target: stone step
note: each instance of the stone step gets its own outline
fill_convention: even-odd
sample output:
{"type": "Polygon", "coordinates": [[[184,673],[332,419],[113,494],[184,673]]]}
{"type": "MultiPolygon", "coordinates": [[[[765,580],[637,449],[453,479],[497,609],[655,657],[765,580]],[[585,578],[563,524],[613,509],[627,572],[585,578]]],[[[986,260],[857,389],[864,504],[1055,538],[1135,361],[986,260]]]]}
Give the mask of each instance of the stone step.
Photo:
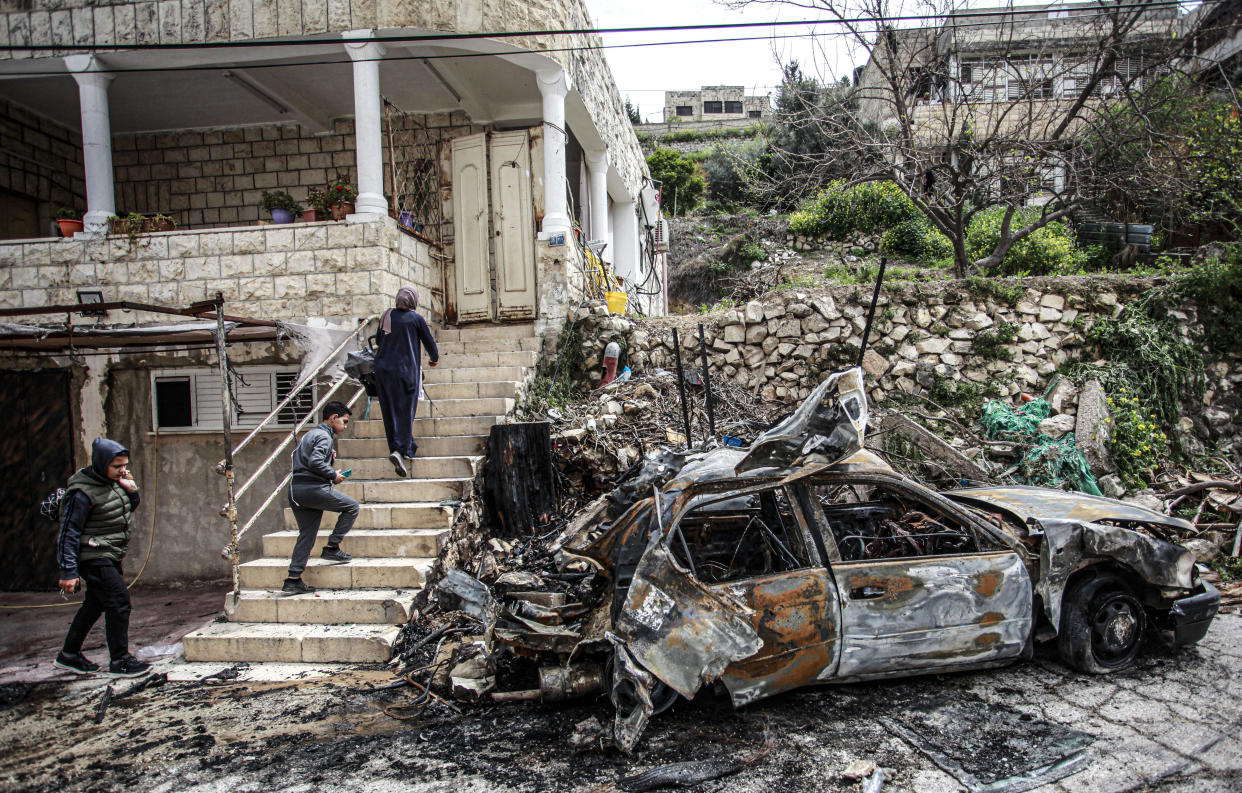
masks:
{"type": "MultiPolygon", "coordinates": [[[[416,588],[421,586],[429,569],[436,560],[429,558],[357,558],[347,564],[331,563],[312,555],[302,577],[305,582],[317,588],[343,589],[416,588]]],[[[287,575],[289,560],[285,558],[262,558],[239,565],[241,587],[248,589],[280,589],[287,575]]]]}
{"type": "Polygon", "coordinates": [[[394,479],[387,480],[371,480],[359,481],[354,478],[334,486],[341,492],[364,504],[402,502],[434,502],[461,498],[470,480],[461,478],[443,479],[394,479]]]}
{"type": "MultiPolygon", "coordinates": [[[[410,479],[472,478],[481,470],[483,459],[482,455],[470,456],[438,457],[422,456],[420,446],[420,455],[414,459],[413,464],[406,460],[407,470],[410,479]]],[[[339,457],[335,465],[339,470],[352,469],[351,479],[366,480],[398,479],[394,468],[387,457],[359,459],[339,457]]],[[[386,452],[387,446],[381,448],[386,452]]]]}
{"type": "MultiPolygon", "coordinates": [[[[415,437],[418,447],[418,460],[424,456],[437,457],[476,456],[485,454],[487,434],[479,435],[463,435],[436,437],[415,437]]],[[[356,460],[367,458],[387,458],[389,451],[386,440],[381,438],[343,438],[337,441],[338,453],[341,457],[356,460]]]]}
{"type": "MultiPolygon", "coordinates": [[[[510,399],[516,398],[520,382],[514,381],[501,380],[502,381],[456,383],[444,382],[437,383],[425,382],[424,387],[427,396],[432,400],[451,399],[497,398],[510,399]]],[[[379,403],[373,402],[373,411],[379,403]]]]}
{"type": "MultiPolygon", "coordinates": [[[[503,423],[505,416],[500,414],[461,417],[431,418],[416,418],[412,428],[414,440],[426,436],[433,437],[463,435],[487,435],[492,425],[503,423]]],[[[347,432],[355,438],[385,438],[383,421],[371,419],[352,422],[347,432]]]]}
{"type": "MultiPolygon", "coordinates": [[[[447,528],[452,524],[453,508],[440,506],[438,501],[369,504],[365,503],[360,504],[360,514],[355,524],[356,528],[377,529],[438,529],[447,528]]],[[[297,529],[297,523],[290,508],[286,507],[283,511],[284,526],[288,529],[297,529]]],[[[326,513],[322,522],[323,527],[330,528],[335,521],[334,513],[326,513]]]]}
{"type": "MultiPolygon", "coordinates": [[[[356,558],[423,558],[434,557],[438,554],[442,538],[447,535],[447,529],[367,529],[353,528],[342,542],[342,548],[356,558]]],[[[288,559],[292,553],[298,533],[295,529],[265,534],[262,540],[263,557],[288,559]]],[[[329,538],[331,531],[326,529],[318,532],[316,542],[311,553],[312,558],[317,557],[329,538]]]]}
{"type": "Polygon", "coordinates": [[[534,337],[506,337],[504,338],[474,338],[463,341],[438,340],[438,350],[442,356],[454,356],[467,353],[482,352],[517,352],[528,351],[539,352],[542,340],[534,337]]]}
{"type": "Polygon", "coordinates": [[[525,377],[525,367],[521,365],[468,366],[454,359],[452,363],[434,367],[424,367],[424,384],[511,381],[523,381],[525,377]]]}
{"type": "MultiPolygon", "coordinates": [[[[456,399],[433,399],[420,401],[417,412],[419,418],[469,417],[487,415],[507,415],[513,408],[516,400],[512,398],[478,398],[456,399]]],[[[376,399],[372,404],[368,420],[382,420],[383,413],[379,403],[376,399]]]]}
{"type": "Polygon", "coordinates": [[[432,367],[426,365],[425,370],[429,373],[443,367],[460,368],[524,367],[534,366],[538,358],[538,353],[534,351],[492,352],[475,352],[471,351],[442,358],[440,366],[432,367]]]}
{"type": "Polygon", "coordinates": [[[311,623],[325,625],[364,624],[392,624],[401,625],[407,622],[418,590],[412,589],[319,589],[313,593],[301,595],[287,595],[277,589],[241,590],[235,604],[232,592],[225,595],[225,612],[231,623],[311,623]]]}
{"type": "Polygon", "coordinates": [[[401,628],[396,625],[299,625],[264,623],[240,623],[226,622],[210,624],[185,636],[182,641],[186,660],[190,662],[224,661],[235,662],[384,663],[391,659],[392,648],[401,628]]]}
{"type": "Polygon", "coordinates": [[[534,337],[534,326],[530,323],[504,324],[469,325],[459,328],[443,328],[433,333],[438,341],[450,342],[487,339],[500,339],[534,337]]]}

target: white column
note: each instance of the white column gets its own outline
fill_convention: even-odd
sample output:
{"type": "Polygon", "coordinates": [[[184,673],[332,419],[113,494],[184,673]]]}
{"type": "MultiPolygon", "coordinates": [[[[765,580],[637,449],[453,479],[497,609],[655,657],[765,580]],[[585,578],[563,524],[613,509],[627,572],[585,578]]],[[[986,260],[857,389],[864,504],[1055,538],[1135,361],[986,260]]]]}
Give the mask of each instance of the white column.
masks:
{"type": "Polygon", "coordinates": [[[568,211],[566,176],[566,145],[565,98],[568,92],[568,81],[563,69],[537,71],[537,80],[543,103],[544,159],[544,215],[541,229],[545,234],[570,231],[572,226],[568,211]]]}
{"type": "MultiPolygon", "coordinates": [[[[345,48],[353,62],[356,156],[358,179],[358,196],[354,207],[358,214],[388,215],[388,205],[383,192],[383,167],[382,122],[379,61],[386,50],[377,42],[346,42],[345,48]]],[[[374,38],[374,30],[355,30],[344,32],[343,37],[350,39],[374,38]]]]}
{"type": "MultiPolygon", "coordinates": [[[[588,151],[584,153],[588,169],[590,202],[589,231],[589,239],[608,242],[609,217],[607,183],[608,160],[606,151],[588,151]]],[[[613,257],[611,250],[606,250],[604,258],[611,261],[613,257]]]]}
{"type": "Polygon", "coordinates": [[[84,231],[91,235],[106,232],[108,217],[116,215],[109,108],[107,91],[113,75],[99,72],[103,65],[92,55],[72,55],[63,59],[79,86],[84,163],[87,198],[87,211],[84,217],[84,231]]]}
{"type": "Polygon", "coordinates": [[[638,220],[636,214],[636,204],[633,199],[614,205],[613,240],[614,251],[613,256],[614,270],[618,276],[633,282],[643,281],[639,258],[638,220]]]}

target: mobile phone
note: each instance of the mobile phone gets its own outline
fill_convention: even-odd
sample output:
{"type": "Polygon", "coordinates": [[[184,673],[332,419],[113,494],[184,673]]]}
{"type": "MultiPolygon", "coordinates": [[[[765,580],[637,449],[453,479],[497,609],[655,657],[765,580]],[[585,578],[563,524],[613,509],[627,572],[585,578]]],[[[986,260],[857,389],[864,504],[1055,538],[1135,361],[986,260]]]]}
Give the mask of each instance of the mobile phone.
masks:
{"type": "Polygon", "coordinates": [[[340,472],[342,476],[347,478],[351,476],[352,472],[352,467],[351,469],[347,469],[340,472]]]}

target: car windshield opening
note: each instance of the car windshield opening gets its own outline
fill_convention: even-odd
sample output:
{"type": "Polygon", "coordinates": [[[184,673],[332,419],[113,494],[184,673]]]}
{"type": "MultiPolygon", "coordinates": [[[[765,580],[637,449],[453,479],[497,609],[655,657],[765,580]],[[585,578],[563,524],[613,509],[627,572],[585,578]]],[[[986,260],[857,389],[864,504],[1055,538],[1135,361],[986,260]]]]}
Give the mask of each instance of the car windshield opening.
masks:
{"type": "Polygon", "coordinates": [[[813,500],[818,504],[843,561],[852,561],[958,554],[978,551],[978,544],[972,531],[952,518],[940,514],[914,499],[883,487],[833,484],[812,485],[813,500]]]}
{"type": "Polygon", "coordinates": [[[678,536],[668,543],[674,555],[704,583],[714,584],[803,568],[810,565],[806,542],[783,488],[711,502],[691,509],[681,520],[676,530],[678,536]]]}

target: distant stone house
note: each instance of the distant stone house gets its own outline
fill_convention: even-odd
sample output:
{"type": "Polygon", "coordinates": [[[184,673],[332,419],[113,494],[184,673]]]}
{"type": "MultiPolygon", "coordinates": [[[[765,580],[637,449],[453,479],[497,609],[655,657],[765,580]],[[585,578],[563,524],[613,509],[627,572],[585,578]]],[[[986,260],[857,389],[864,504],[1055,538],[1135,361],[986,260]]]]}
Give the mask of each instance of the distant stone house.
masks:
{"type": "Polygon", "coordinates": [[[665,123],[710,122],[727,122],[746,121],[750,123],[770,119],[772,112],[768,96],[746,96],[744,86],[705,86],[698,90],[678,91],[665,91],[663,118],[665,123]]]}
{"type": "MultiPolygon", "coordinates": [[[[164,543],[146,576],[152,581],[219,575],[221,485],[205,473],[219,458],[219,382],[210,345],[171,341],[126,349],[96,339],[87,347],[84,333],[169,323],[168,316],[116,309],[101,317],[22,314],[21,310],[95,300],[182,307],[223,294],[227,315],[311,327],[347,329],[388,307],[402,283],[418,287],[422,311],[435,325],[526,321],[550,347],[575,308],[604,285],[584,254],[588,240],[630,293],[630,307],[652,315],[665,312],[663,263],[650,242],[658,213],[645,162],[595,35],[489,37],[487,31],[542,31],[591,27],[583,0],[211,0],[108,2],[27,0],[0,13],[0,74],[0,321],[0,411],[31,411],[33,427],[51,427],[45,442],[33,431],[9,453],[47,452],[40,480],[1,485],[38,494],[72,466],[83,464],[90,437],[107,434],[132,445],[139,469],[159,472],[179,495],[159,506],[164,543]],[[309,192],[337,180],[357,187],[357,200],[348,219],[271,225],[258,206],[265,190],[285,190],[305,205],[309,192]],[[109,235],[109,217],[131,213],[170,215],[176,231],[109,235]],[[85,232],[59,240],[53,220],[60,206],[84,211],[85,232]]],[[[242,427],[276,406],[296,377],[303,349],[270,339],[231,350],[248,402],[235,405],[242,427]]],[[[259,439],[251,453],[260,461],[276,441],[259,439]]],[[[0,536],[24,530],[0,524],[0,536]]]]}

